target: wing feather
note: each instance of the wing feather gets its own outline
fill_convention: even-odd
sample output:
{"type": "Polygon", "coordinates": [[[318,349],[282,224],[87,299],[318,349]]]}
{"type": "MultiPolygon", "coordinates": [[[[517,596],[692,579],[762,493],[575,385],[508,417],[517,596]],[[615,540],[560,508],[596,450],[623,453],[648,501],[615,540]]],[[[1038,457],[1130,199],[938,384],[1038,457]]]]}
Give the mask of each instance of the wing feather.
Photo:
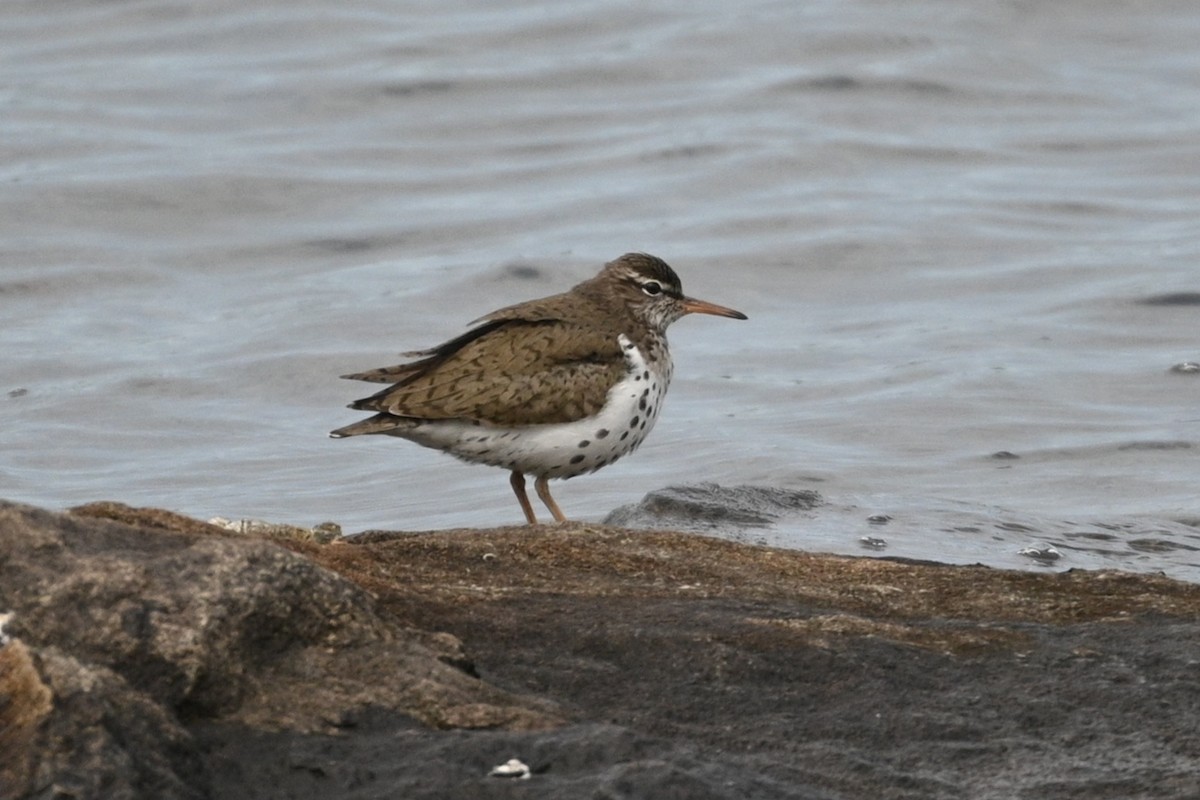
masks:
{"type": "Polygon", "coordinates": [[[609,388],[620,379],[626,368],[618,340],[592,328],[552,319],[514,319],[506,315],[507,308],[486,317],[483,325],[438,347],[420,353],[427,356],[418,361],[349,376],[362,380],[395,380],[395,385],[351,405],[358,409],[420,419],[470,419],[497,425],[519,425],[569,422],[598,413],[605,401],[609,388]]]}

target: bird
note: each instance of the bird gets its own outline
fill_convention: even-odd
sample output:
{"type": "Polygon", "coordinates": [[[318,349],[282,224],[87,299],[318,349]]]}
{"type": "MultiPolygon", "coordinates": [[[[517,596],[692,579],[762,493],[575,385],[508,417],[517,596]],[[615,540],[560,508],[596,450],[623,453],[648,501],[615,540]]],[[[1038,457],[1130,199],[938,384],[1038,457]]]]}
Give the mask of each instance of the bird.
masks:
{"type": "Polygon", "coordinates": [[[694,313],[746,320],[740,311],[685,296],[678,275],[664,260],[645,253],[627,253],[605,264],[598,274],[565,292],[504,307],[469,323],[469,331],[432,348],[404,353],[407,363],[340,376],[347,379],[391,385],[348,406],[375,415],[329,432],[334,439],[375,433],[397,437],[452,454],[460,460],[508,469],[512,489],[528,524],[538,523],[527,493],[525,475],[533,476],[536,493],[557,523],[568,520],[550,493],[548,480],[571,478],[603,468],[637,449],[655,424],[674,369],[666,337],[666,327],[684,315],[694,313]]]}

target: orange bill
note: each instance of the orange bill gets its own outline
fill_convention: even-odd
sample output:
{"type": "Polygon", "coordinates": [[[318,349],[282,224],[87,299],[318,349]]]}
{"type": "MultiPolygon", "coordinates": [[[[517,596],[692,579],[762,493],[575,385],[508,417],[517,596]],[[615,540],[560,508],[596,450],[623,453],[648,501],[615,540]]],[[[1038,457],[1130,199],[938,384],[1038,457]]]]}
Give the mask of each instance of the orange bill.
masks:
{"type": "Polygon", "coordinates": [[[684,297],[681,300],[685,313],[697,313],[713,315],[735,319],[746,320],[747,316],[740,312],[729,308],[693,298],[684,297]]]}

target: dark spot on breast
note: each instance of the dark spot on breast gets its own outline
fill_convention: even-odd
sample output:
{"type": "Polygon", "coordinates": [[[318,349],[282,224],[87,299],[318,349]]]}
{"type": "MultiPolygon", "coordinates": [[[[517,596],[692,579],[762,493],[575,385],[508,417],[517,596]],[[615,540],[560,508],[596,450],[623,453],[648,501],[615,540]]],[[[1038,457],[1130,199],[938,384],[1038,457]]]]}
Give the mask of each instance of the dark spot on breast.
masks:
{"type": "Polygon", "coordinates": [[[644,394],[639,400],[639,410],[645,411],[647,407],[646,398],[644,394]]]}
{"type": "Polygon", "coordinates": [[[648,420],[647,418],[647,420],[642,420],[640,428],[643,430],[645,430],[648,420]]]}
{"type": "Polygon", "coordinates": [[[586,448],[590,445],[590,441],[585,439],[586,440],[581,440],[578,445],[578,447],[582,448],[586,448]]]}
{"type": "Polygon", "coordinates": [[[585,457],[583,454],[577,454],[570,459],[570,464],[577,464],[583,461],[585,457]]]}
{"type": "Polygon", "coordinates": [[[645,370],[642,375],[643,378],[648,380],[650,377],[650,372],[647,370],[645,370]]]}
{"type": "Polygon", "coordinates": [[[641,380],[642,379],[640,375],[634,377],[635,382],[637,382],[641,380]]]}
{"type": "Polygon", "coordinates": [[[630,428],[636,428],[641,418],[635,415],[630,422],[630,428]]]}
{"type": "Polygon", "coordinates": [[[621,434],[620,439],[622,441],[624,441],[628,436],[630,431],[626,431],[621,434]]]}
{"type": "Polygon", "coordinates": [[[594,437],[598,439],[603,439],[609,435],[610,431],[602,428],[597,431],[594,437]]]}

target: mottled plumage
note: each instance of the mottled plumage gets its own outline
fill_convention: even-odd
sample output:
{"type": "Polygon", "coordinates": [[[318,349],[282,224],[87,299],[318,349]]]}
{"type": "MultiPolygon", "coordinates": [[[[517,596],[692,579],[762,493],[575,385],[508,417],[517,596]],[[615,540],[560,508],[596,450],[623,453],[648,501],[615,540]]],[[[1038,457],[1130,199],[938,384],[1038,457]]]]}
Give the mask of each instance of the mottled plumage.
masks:
{"type": "Polygon", "coordinates": [[[331,432],[334,438],[382,432],[442,450],[468,461],[511,469],[513,486],[528,522],[537,522],[525,493],[523,473],[535,475],[538,493],[557,520],[566,519],[550,496],[546,479],[570,477],[599,469],[636,448],[654,424],[673,371],[664,331],[670,323],[687,313],[696,312],[745,319],[739,312],[682,296],[679,278],[665,262],[645,254],[627,254],[606,265],[597,276],[564,293],[499,309],[474,322],[476,327],[437,347],[405,354],[418,360],[342,377],[392,385],[349,406],[354,409],[377,412],[374,416],[331,432]]]}

